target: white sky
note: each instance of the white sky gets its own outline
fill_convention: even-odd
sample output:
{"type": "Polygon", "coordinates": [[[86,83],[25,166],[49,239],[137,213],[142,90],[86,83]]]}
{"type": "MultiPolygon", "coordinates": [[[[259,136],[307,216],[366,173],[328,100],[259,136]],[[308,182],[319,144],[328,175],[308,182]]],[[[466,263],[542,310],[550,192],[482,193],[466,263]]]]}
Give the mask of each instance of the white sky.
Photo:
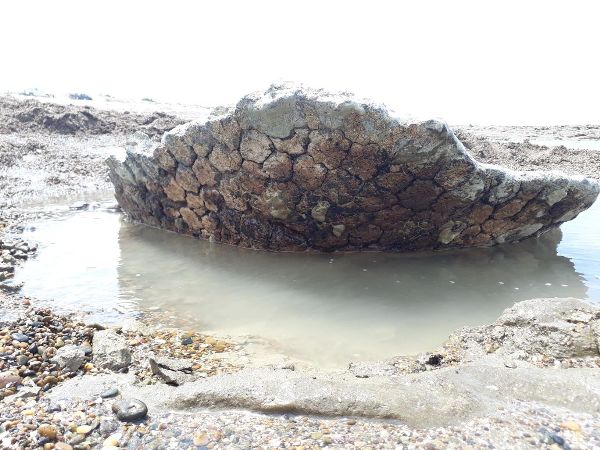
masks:
{"type": "Polygon", "coordinates": [[[191,1],[112,1],[36,1],[0,1],[0,91],[37,87],[50,92],[84,92],[212,105],[233,103],[243,95],[279,80],[300,81],[318,87],[344,88],[386,103],[401,112],[442,117],[452,123],[496,123],[513,124],[600,123],[600,1],[507,1],[391,1],[367,0],[237,1],[229,0],[191,1]]]}

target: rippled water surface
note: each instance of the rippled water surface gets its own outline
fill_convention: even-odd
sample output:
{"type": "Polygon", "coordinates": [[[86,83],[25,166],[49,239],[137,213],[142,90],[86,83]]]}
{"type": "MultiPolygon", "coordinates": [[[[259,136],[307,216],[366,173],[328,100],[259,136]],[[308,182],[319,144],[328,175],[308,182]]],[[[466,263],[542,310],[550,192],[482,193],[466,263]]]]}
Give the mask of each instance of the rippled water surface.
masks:
{"type": "Polygon", "coordinates": [[[114,319],[123,314],[147,314],[161,322],[224,334],[260,336],[272,342],[283,353],[321,365],[341,365],[355,359],[377,359],[434,349],[457,327],[482,324],[494,320],[503,309],[520,300],[536,297],[556,297],[573,296],[600,303],[600,207],[598,203],[575,220],[540,238],[489,249],[473,249],[433,254],[400,254],[378,253],[344,254],[292,254],[251,251],[196,240],[124,221],[120,214],[104,210],[69,212],[31,226],[24,236],[39,243],[39,253],[17,272],[17,281],[25,281],[24,294],[51,301],[68,309],[88,310],[104,319],[114,319]]]}

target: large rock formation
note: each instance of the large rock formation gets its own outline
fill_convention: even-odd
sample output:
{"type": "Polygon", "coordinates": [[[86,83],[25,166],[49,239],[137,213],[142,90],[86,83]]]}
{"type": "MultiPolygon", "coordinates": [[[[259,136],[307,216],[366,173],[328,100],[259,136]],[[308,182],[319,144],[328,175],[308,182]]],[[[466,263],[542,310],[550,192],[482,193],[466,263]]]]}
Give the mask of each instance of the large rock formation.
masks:
{"type": "Polygon", "coordinates": [[[203,122],[191,122],[166,133],[159,146],[141,145],[128,151],[125,161],[109,159],[110,173],[120,205],[134,220],[182,233],[248,247],[278,250],[344,250],[375,249],[408,250],[491,245],[518,240],[541,233],[575,217],[594,202],[600,189],[598,183],[583,178],[569,177],[557,173],[515,172],[476,162],[444,122],[433,120],[420,122],[397,119],[383,106],[359,101],[350,96],[283,86],[243,98],[232,113],[203,122]]]}

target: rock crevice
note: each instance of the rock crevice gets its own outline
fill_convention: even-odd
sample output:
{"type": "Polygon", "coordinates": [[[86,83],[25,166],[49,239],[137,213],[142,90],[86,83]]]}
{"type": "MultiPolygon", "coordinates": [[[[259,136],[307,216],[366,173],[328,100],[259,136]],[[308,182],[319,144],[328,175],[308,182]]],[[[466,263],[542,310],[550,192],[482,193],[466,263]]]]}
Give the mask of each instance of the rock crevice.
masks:
{"type": "Polygon", "coordinates": [[[516,172],[476,162],[445,123],[434,120],[421,122],[398,119],[383,106],[357,100],[348,94],[338,95],[296,87],[274,86],[265,92],[244,97],[231,114],[201,122],[191,122],[166,133],[160,145],[147,145],[143,142],[128,150],[125,160],[109,159],[110,174],[120,206],[135,220],[154,226],[207,239],[253,248],[277,250],[411,250],[494,245],[523,239],[543,232],[575,217],[594,202],[600,190],[598,183],[579,177],[569,177],[558,173],[516,172]]]}

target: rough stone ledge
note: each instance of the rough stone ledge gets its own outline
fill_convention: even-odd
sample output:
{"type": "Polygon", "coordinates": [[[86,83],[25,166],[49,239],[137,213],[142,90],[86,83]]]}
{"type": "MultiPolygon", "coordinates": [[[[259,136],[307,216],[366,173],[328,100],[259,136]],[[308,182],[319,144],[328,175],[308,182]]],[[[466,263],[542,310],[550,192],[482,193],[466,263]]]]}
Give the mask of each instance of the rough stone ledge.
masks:
{"type": "MultiPolygon", "coordinates": [[[[459,423],[470,418],[489,414],[516,401],[536,403],[567,408],[575,412],[600,414],[600,368],[539,368],[523,360],[516,366],[508,367],[499,355],[484,352],[471,352],[469,363],[465,357],[456,365],[414,373],[375,373],[367,377],[358,377],[352,370],[336,372],[279,370],[270,368],[255,368],[186,383],[178,387],[162,384],[149,386],[136,384],[134,375],[114,374],[74,378],[48,391],[53,401],[68,401],[73,398],[94,399],[107,387],[118,387],[123,396],[142,399],[151,409],[170,410],[192,410],[200,408],[244,409],[267,413],[295,413],[322,416],[357,416],[385,419],[396,419],[416,427],[433,427],[459,423]]],[[[600,309],[583,301],[574,299],[538,299],[518,303],[504,312],[494,324],[474,329],[461,342],[474,341],[483,346],[478,336],[488,337],[491,327],[506,326],[507,335],[504,345],[509,355],[516,344],[520,351],[532,355],[544,349],[539,346],[541,338],[553,343],[549,348],[550,355],[558,352],[561,357],[580,356],[598,356],[600,309]],[[573,341],[581,342],[581,335],[592,336],[583,344],[571,349],[573,341]],[[532,337],[531,343],[519,337],[532,337]]],[[[455,333],[448,342],[456,340],[455,333]]]]}
{"type": "Polygon", "coordinates": [[[244,97],[230,114],[200,122],[186,123],[165,134],[160,145],[153,145],[138,135],[138,145],[128,149],[124,162],[113,158],[107,160],[118,203],[134,220],[184,234],[252,248],[293,251],[310,249],[323,250],[411,250],[494,245],[538,235],[571,219],[590,206],[600,191],[600,183],[581,177],[570,177],[557,172],[518,172],[476,162],[446,124],[436,120],[414,121],[397,118],[386,107],[357,99],[348,94],[335,94],[300,87],[274,86],[265,92],[244,97]]]}
{"type": "Polygon", "coordinates": [[[395,419],[416,427],[430,427],[456,424],[473,417],[485,415],[513,401],[529,401],[568,408],[573,411],[596,414],[600,413],[600,401],[596,393],[600,391],[600,372],[596,369],[555,369],[525,368],[509,369],[484,365],[473,364],[417,374],[400,376],[394,379],[375,377],[364,379],[348,376],[330,376],[269,369],[249,369],[233,374],[214,377],[176,387],[165,385],[140,386],[133,384],[133,376],[116,374],[71,379],[51,390],[49,394],[52,401],[68,400],[76,396],[82,399],[95,399],[106,387],[117,386],[124,397],[138,398],[148,404],[151,414],[153,408],[161,410],[193,410],[199,408],[242,409],[266,413],[293,413],[335,417],[357,416],[384,419],[395,419]]]}

